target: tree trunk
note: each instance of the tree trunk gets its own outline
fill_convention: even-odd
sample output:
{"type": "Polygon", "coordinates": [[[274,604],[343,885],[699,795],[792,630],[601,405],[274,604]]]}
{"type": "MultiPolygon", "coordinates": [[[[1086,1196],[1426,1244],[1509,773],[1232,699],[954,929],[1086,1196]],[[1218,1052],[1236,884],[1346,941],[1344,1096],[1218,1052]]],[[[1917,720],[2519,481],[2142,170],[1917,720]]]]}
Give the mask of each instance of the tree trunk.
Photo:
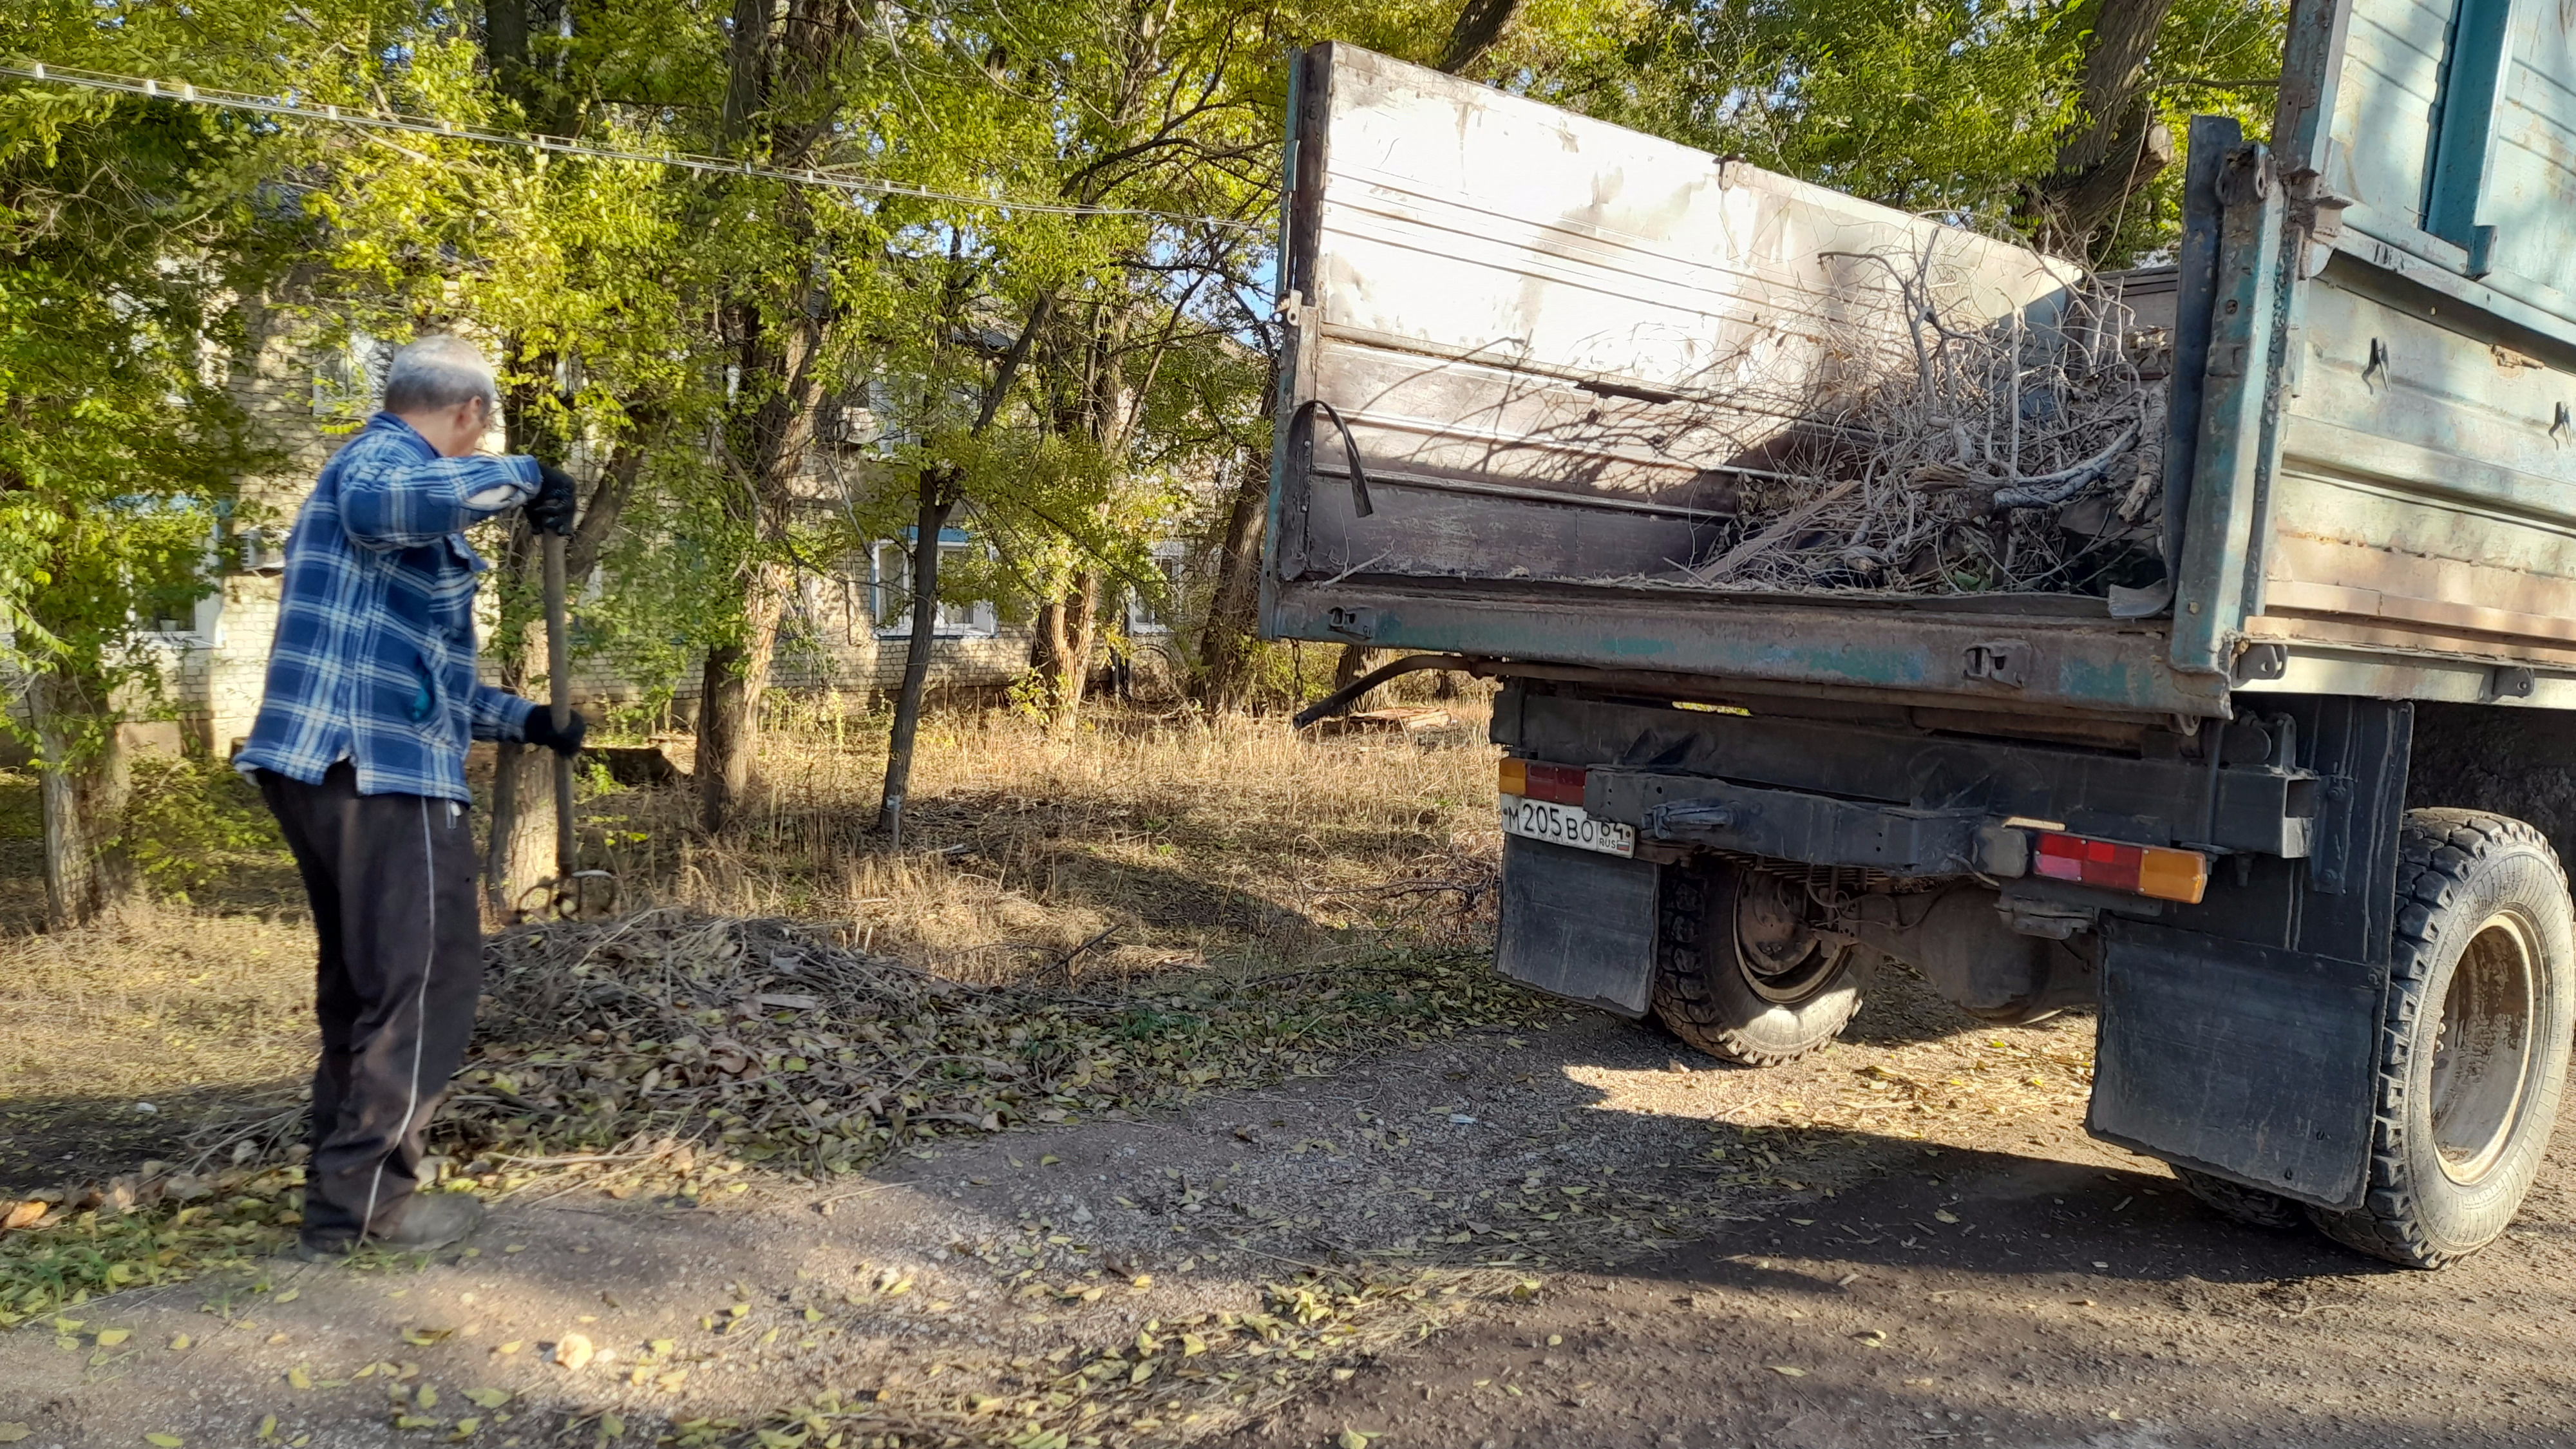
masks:
{"type": "Polygon", "coordinates": [[[525,0],[488,0],[485,9],[485,49],[493,70],[502,80],[505,90],[516,90],[519,74],[527,66],[529,25],[525,0]]]}
{"type": "MultiPolygon", "coordinates": [[[[536,885],[554,875],[556,836],[550,753],[513,741],[497,745],[490,828],[484,864],[485,910],[496,924],[519,920],[521,902],[536,885]]],[[[566,587],[569,598],[587,583],[637,482],[660,419],[659,411],[639,409],[630,418],[635,430],[623,439],[594,484],[567,546],[566,587]]],[[[500,687],[524,696],[551,670],[542,612],[528,616],[525,600],[540,596],[540,542],[522,514],[514,519],[502,566],[496,573],[512,590],[503,607],[503,626],[516,634],[513,648],[498,651],[500,687]]],[[[509,414],[509,448],[555,461],[565,456],[561,439],[532,425],[537,413],[534,397],[514,395],[509,414]]]]}
{"type": "Polygon", "coordinates": [[[876,828],[887,837],[889,850],[902,849],[902,821],[928,670],[935,645],[940,537],[956,501],[949,476],[936,467],[923,469],[919,484],[919,506],[911,565],[912,617],[906,660],[889,741],[889,758],[876,828]]]}
{"type": "MultiPolygon", "coordinates": [[[[729,406],[722,439],[739,486],[731,506],[753,533],[753,557],[747,561],[741,630],[736,640],[710,648],[703,669],[697,755],[702,825],[711,832],[724,829],[736,815],[751,778],[758,720],[788,584],[795,481],[805,462],[823,392],[822,343],[832,302],[818,275],[804,270],[785,296],[761,294],[769,278],[745,275],[721,309],[721,324],[735,351],[739,391],[729,406]]],[[[802,166],[829,129],[780,123],[774,109],[805,99],[824,81],[849,30],[866,23],[856,8],[773,4],[768,0],[735,0],[720,132],[727,150],[766,138],[771,165],[802,166]]],[[[807,192],[791,187],[776,203],[782,228],[793,241],[781,254],[802,256],[815,246],[820,227],[807,192]]]]}
{"type": "MultiPolygon", "coordinates": [[[[1365,645],[1353,643],[1343,645],[1339,651],[1335,667],[1332,688],[1337,691],[1354,683],[1373,666],[1375,651],[1365,645]]],[[[1349,708],[1355,710],[1364,707],[1365,695],[1356,698],[1350,702],[1349,708]]]]}
{"type": "Polygon", "coordinates": [[[1452,74],[1460,73],[1500,41],[1521,6],[1522,0],[1465,0],[1437,65],[1438,70],[1452,74]]]}
{"type": "Polygon", "coordinates": [[[747,727],[742,665],[746,651],[739,643],[710,647],[704,657],[696,729],[695,773],[700,793],[701,828],[712,834],[725,830],[748,784],[750,752],[741,739],[747,727]]]}
{"type": "MultiPolygon", "coordinates": [[[[496,746],[492,817],[484,867],[485,909],[494,922],[508,924],[520,919],[520,903],[537,884],[553,874],[554,804],[545,751],[513,741],[496,746]]],[[[501,658],[499,686],[526,697],[534,680],[550,668],[542,619],[521,630],[520,645],[501,658]]],[[[513,579],[526,575],[535,542],[525,524],[515,527],[507,557],[513,579]]]]}
{"type": "MultiPolygon", "coordinates": [[[[925,467],[918,478],[919,505],[912,557],[913,618],[905,665],[889,740],[889,758],[877,824],[892,850],[901,850],[903,815],[927,675],[936,638],[937,590],[941,533],[960,498],[963,479],[946,465],[925,467]]],[[[995,421],[1035,340],[1054,310],[1053,293],[1039,296],[1022,331],[998,365],[968,434],[980,438],[995,421]]]]}
{"type": "Polygon", "coordinates": [[[2153,113],[2149,67],[2154,45],[2173,0],[2095,0],[2086,33],[2083,85],[2077,117],[2061,137],[2054,171],[2039,185],[2042,241],[2071,255],[2087,255],[2107,228],[2115,230],[2124,206],[2172,160],[2171,137],[2153,113]]]}
{"type": "Polygon", "coordinates": [[[709,649],[703,671],[696,760],[701,797],[701,824],[709,833],[720,832],[731,824],[751,783],[757,748],[760,709],[769,679],[787,581],[785,566],[764,562],[756,565],[746,593],[743,635],[739,641],[709,649]]]}
{"type": "Polygon", "coordinates": [[[1039,606],[1033,621],[1029,667],[1038,677],[1052,699],[1053,682],[1059,677],[1060,642],[1064,636],[1063,603],[1058,599],[1050,599],[1039,606]]]}
{"type": "MultiPolygon", "coordinates": [[[[551,873],[553,799],[542,752],[517,742],[501,742],[496,748],[491,817],[484,863],[485,910],[496,925],[516,922],[522,898],[551,873]]],[[[538,542],[524,515],[514,518],[496,577],[503,582],[498,639],[509,647],[495,649],[500,687],[524,698],[549,666],[542,616],[528,617],[528,600],[539,585],[537,572],[538,542]]],[[[520,435],[521,408],[513,406],[510,445],[514,451],[531,451],[538,440],[520,435]]]]}
{"type": "Polygon", "coordinates": [[[734,815],[751,776],[755,737],[785,596],[792,582],[788,554],[795,480],[804,463],[823,393],[820,361],[821,323],[809,313],[773,333],[765,329],[754,306],[737,308],[731,320],[744,340],[740,348],[742,387],[766,394],[739,412],[728,432],[743,485],[735,507],[755,531],[754,557],[748,561],[739,644],[710,653],[698,745],[703,821],[708,830],[720,830],[734,815]]]}
{"type": "Polygon", "coordinates": [[[555,809],[550,770],[551,752],[516,742],[503,742],[496,748],[493,815],[484,871],[487,912],[495,923],[515,924],[531,891],[554,875],[555,809]]]}
{"type": "Polygon", "coordinates": [[[1076,721],[1087,685],[1090,660],[1096,646],[1102,589],[1099,575],[1090,571],[1074,575],[1066,595],[1049,606],[1042,616],[1042,657],[1038,667],[1046,688],[1049,727],[1058,734],[1070,730],[1076,721]]]}
{"type": "Polygon", "coordinates": [[[1098,573],[1087,571],[1076,576],[1073,589],[1067,600],[1067,638],[1070,656],[1063,674],[1058,713],[1052,725],[1059,732],[1068,732],[1074,727],[1087,690],[1090,664],[1096,648],[1103,592],[1102,579],[1098,573]]]}
{"type": "Polygon", "coordinates": [[[1217,560],[1217,579],[1201,634],[1201,702],[1210,709],[1241,708],[1247,693],[1256,640],[1262,540],[1266,523],[1268,472],[1247,455],[1229,504],[1217,560]]]}
{"type": "Polygon", "coordinates": [[[127,767],[115,720],[96,682],[45,670],[31,679],[27,699],[39,739],[41,800],[48,927],[55,930],[78,926],[122,910],[136,898],[139,886],[121,841],[129,784],[127,767]]]}

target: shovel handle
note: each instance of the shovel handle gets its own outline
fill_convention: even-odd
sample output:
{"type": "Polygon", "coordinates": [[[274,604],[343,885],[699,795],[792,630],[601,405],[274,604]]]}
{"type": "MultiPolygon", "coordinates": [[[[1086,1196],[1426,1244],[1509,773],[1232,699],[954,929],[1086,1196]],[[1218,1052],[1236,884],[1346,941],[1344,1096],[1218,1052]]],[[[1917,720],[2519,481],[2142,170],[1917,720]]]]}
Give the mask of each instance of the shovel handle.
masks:
{"type": "MultiPolygon", "coordinates": [[[[551,719],[557,731],[569,728],[571,713],[571,688],[566,595],[566,538],[548,531],[542,535],[544,604],[546,614],[551,719]]],[[[557,753],[553,759],[555,807],[557,879],[570,880],[578,865],[573,809],[573,763],[570,755],[557,753]]]]}

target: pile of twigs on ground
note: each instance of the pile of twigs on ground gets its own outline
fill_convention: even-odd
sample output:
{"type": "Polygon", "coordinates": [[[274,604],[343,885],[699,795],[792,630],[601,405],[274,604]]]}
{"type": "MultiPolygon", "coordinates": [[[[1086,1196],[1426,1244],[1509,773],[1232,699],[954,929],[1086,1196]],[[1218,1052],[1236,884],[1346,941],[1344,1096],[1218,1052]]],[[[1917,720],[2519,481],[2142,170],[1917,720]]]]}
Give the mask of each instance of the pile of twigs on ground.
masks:
{"type": "MultiPolygon", "coordinates": [[[[1478,955],[1401,954],[1294,972],[1177,974],[1087,997],[1039,988],[959,985],[835,943],[828,929],[662,909],[603,923],[555,923],[491,941],[477,1043],[432,1134],[449,1185],[500,1194],[585,1189],[693,1198],[739,1187],[748,1166],[809,1178],[849,1172],[944,1137],[1124,1115],[1218,1090],[1325,1071],[1350,1055],[1488,1029],[1559,1021],[1562,1009],[1496,978],[1478,955]]],[[[78,1183],[0,1208],[0,1327],[123,1286],[171,1280],[272,1249],[292,1231],[300,1199],[304,1104],[282,1096],[273,1106],[200,1129],[188,1161],[105,1182],[78,1183]]]]}
{"type": "MultiPolygon", "coordinates": [[[[503,1191],[546,1179],[692,1196],[751,1162],[806,1176],[845,1173],[944,1136],[1081,1120],[1186,1100],[1208,1090],[1321,1071],[1347,1053],[1556,1018],[1557,1009],[1497,979],[1472,955],[1390,955],[1347,966],[1270,975],[1202,972],[1087,996],[1029,986],[964,986],[834,942],[830,931],[779,920],[745,921],[665,908],[613,921],[518,931],[492,942],[477,1042],[433,1138],[453,1169],[503,1191]]],[[[227,1157],[281,1157],[301,1128],[298,1107],[208,1137],[227,1157]]]]}
{"type": "Polygon", "coordinates": [[[2139,585],[2155,578],[2168,339],[2160,330],[2141,330],[2115,292],[2088,278],[2050,302],[1999,320],[1963,312],[1926,278],[1929,268],[1874,255],[1900,299],[1906,332],[1892,348],[1878,335],[1840,342],[1836,365],[1819,368],[1810,395],[1789,402],[1803,424],[1777,467],[1744,480],[1737,519],[1685,573],[1691,585],[1764,590],[1869,590],[1914,594],[2017,592],[2102,593],[2109,584],[2139,585]]]}

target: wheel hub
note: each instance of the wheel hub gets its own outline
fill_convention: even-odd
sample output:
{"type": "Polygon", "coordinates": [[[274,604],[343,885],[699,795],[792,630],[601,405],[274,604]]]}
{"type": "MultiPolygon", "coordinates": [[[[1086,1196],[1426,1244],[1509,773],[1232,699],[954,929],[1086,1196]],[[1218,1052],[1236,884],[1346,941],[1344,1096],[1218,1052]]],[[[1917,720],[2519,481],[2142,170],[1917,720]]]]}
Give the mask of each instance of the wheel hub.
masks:
{"type": "Polygon", "coordinates": [[[1815,936],[1803,919],[1803,902],[1794,897],[1795,886],[1777,876],[1750,872],[1739,887],[1735,925],[1737,940],[1748,967],[1759,975],[1776,976],[1796,969],[1815,948],[1815,936]]]}
{"type": "Polygon", "coordinates": [[[2480,1180],[2503,1157],[2527,1104],[2541,1055],[2533,1034],[2540,1007],[2540,954],[2536,931],[2518,911],[2505,910],[2485,921],[2464,951],[2445,992],[2435,1042],[2430,1086],[2432,1134],[2445,1175],[2463,1186],[2480,1180]]]}
{"type": "Polygon", "coordinates": [[[1840,957],[1807,921],[1808,903],[1804,889],[1795,881],[1760,871],[1746,871],[1738,877],[1735,893],[1734,932],[1737,962],[1747,982],[1761,997],[1788,1005],[1800,1001],[1831,974],[1840,957]]]}

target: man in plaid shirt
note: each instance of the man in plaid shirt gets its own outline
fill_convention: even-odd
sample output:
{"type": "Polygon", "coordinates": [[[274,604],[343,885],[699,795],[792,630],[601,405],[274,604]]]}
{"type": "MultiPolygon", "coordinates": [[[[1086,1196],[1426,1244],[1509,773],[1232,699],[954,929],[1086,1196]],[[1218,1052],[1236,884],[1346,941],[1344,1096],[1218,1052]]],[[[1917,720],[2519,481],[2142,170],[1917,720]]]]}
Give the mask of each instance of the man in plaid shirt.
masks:
{"type": "Polygon", "coordinates": [[[325,466],[288,539],[280,612],[262,706],[237,765],[255,780],[281,824],[309,894],[319,941],[317,1004],[323,1046],[312,1089],[311,1157],[299,1251],[318,1260],[368,1241],[411,1251],[448,1245],[477,1225],[480,1205],[464,1195],[413,1196],[426,1126],[470,1038],[481,973],[481,940],[464,758],[469,738],[523,741],[573,753],[586,727],[578,715],[559,733],[543,708],[477,681],[473,604],[484,563],[462,530],[507,508],[525,506],[536,528],[568,534],[576,512],[572,478],[535,458],[478,453],[500,401],[491,368],[469,342],[430,336],[395,354],[381,410],[325,466]]]}

